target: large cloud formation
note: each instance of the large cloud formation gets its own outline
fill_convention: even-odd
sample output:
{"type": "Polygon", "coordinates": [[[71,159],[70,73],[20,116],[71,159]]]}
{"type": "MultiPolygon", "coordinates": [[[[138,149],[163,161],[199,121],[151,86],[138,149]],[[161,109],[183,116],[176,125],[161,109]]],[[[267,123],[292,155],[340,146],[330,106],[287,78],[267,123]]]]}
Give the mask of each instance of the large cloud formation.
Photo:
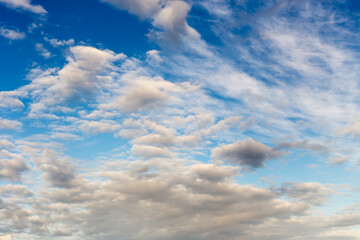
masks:
{"type": "MultiPolygon", "coordinates": [[[[0,189],[0,239],[103,239],[108,240],[127,239],[262,240],[296,239],[301,240],[358,239],[360,219],[359,206],[356,200],[358,186],[343,179],[357,179],[358,175],[355,163],[359,156],[355,139],[359,134],[358,111],[358,64],[347,50],[348,44],[318,35],[328,24],[336,30],[335,40],[344,35],[359,36],[345,31],[340,25],[332,25],[338,17],[319,3],[314,5],[309,1],[268,1],[260,6],[269,8],[250,17],[246,7],[249,1],[240,1],[231,5],[226,1],[203,1],[196,7],[204,6],[207,13],[202,16],[229,53],[237,57],[233,62],[216,47],[205,44],[197,33],[187,22],[190,6],[188,2],[176,0],[103,0],[109,4],[151,22],[153,28],[150,33],[165,41],[176,38],[196,49],[195,53],[152,50],[137,58],[104,49],[81,45],[74,46],[74,41],[48,41],[54,46],[66,46],[64,65],[55,67],[36,67],[29,71],[27,84],[15,90],[0,92],[0,106],[5,115],[0,118],[0,178],[3,182],[0,189]],[[247,21],[257,37],[238,42],[237,27],[247,21]],[[300,6],[301,11],[294,14],[277,15],[283,8],[300,6]],[[241,14],[237,15],[231,7],[241,8],[241,14]]],[[[30,1],[0,1],[12,7],[16,3],[24,9],[30,1]]]]}

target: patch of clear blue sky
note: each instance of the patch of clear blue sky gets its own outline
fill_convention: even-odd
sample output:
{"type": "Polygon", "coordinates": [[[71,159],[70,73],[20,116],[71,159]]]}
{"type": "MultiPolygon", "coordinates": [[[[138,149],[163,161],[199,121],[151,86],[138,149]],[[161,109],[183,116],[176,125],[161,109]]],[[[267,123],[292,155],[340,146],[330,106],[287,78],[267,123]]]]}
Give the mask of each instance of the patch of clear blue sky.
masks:
{"type": "Polygon", "coordinates": [[[0,26],[9,29],[16,29],[21,32],[25,32],[27,36],[24,40],[15,40],[11,41],[3,37],[0,37],[0,52],[2,56],[0,60],[1,83],[1,90],[11,90],[26,84],[24,80],[29,69],[39,65],[43,67],[52,67],[64,65],[64,57],[62,51],[53,49],[50,44],[44,41],[44,37],[53,38],[63,40],[74,39],[78,45],[80,42],[106,49],[110,49],[118,53],[122,52],[129,56],[139,56],[144,54],[148,50],[155,48],[155,44],[149,41],[146,35],[149,31],[151,24],[147,21],[140,21],[137,17],[132,15],[125,11],[120,11],[108,5],[95,0],[79,0],[75,1],[67,0],[59,1],[32,1],[33,4],[41,4],[49,13],[44,17],[28,12],[19,11],[10,9],[0,4],[0,26]],[[36,52],[35,43],[41,43],[52,52],[56,55],[49,59],[45,59],[36,52]],[[28,32],[28,28],[32,23],[41,24],[43,26],[33,30],[33,34],[28,32]]]}

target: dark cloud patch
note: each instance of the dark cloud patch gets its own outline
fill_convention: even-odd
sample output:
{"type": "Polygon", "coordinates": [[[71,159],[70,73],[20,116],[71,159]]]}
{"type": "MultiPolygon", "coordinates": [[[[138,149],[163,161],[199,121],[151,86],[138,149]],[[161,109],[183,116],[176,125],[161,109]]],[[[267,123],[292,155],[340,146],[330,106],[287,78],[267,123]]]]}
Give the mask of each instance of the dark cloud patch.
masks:
{"type": "Polygon", "coordinates": [[[2,178],[7,180],[14,181],[20,181],[22,172],[23,172],[29,169],[29,167],[26,163],[21,156],[13,153],[11,153],[5,150],[1,150],[3,151],[0,151],[0,179],[2,178]]]}
{"type": "Polygon", "coordinates": [[[273,148],[268,146],[249,138],[245,140],[236,142],[232,144],[229,144],[218,147],[213,150],[212,157],[219,159],[225,160],[235,164],[247,167],[256,168],[263,167],[266,160],[281,157],[285,153],[278,151],[273,148]]]}
{"type": "Polygon", "coordinates": [[[44,179],[48,182],[50,186],[64,188],[70,188],[75,186],[77,179],[76,179],[74,166],[69,162],[66,159],[58,158],[55,151],[49,149],[45,149],[43,153],[43,159],[39,162],[40,168],[44,174],[44,179]]]}

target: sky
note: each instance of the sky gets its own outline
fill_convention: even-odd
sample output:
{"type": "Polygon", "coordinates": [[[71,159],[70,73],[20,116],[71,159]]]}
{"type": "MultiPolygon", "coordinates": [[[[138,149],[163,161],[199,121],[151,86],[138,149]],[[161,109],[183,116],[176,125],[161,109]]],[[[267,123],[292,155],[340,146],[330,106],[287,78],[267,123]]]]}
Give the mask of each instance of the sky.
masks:
{"type": "Polygon", "coordinates": [[[164,239],[183,240],[355,240],[360,239],[360,73],[360,3],[354,0],[102,0],[0,0],[0,240],[56,239],[73,240],[160,240],[164,239]]]}

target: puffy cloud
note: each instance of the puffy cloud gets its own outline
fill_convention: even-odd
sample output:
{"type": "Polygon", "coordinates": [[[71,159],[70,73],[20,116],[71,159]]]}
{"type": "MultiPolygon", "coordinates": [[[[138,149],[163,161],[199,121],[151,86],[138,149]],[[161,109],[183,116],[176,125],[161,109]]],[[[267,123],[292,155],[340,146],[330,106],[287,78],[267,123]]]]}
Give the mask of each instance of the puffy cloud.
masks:
{"type": "Polygon", "coordinates": [[[97,121],[90,121],[83,120],[79,121],[79,129],[89,134],[95,134],[109,132],[113,132],[117,130],[119,130],[120,126],[114,122],[110,121],[101,121],[103,122],[97,121]]]}
{"type": "Polygon", "coordinates": [[[289,239],[295,235],[300,239],[320,234],[331,234],[329,228],[354,226],[359,222],[356,213],[327,216],[312,216],[311,212],[314,206],[323,203],[333,192],[330,188],[316,182],[304,183],[284,183],[280,188],[270,189],[241,184],[234,181],[239,168],[235,167],[202,163],[167,161],[170,166],[166,166],[163,161],[141,160],[132,161],[120,160],[97,169],[90,169],[86,166],[87,172],[82,174],[87,176],[87,181],[82,180],[70,162],[57,156],[54,151],[47,149],[35,161],[36,165],[45,173],[44,178],[53,188],[32,192],[23,185],[7,185],[0,191],[9,203],[1,202],[0,223],[7,227],[18,228],[17,232],[10,233],[13,238],[19,237],[17,233],[24,232],[34,238],[46,235],[54,237],[67,236],[77,238],[128,239],[200,239],[224,239],[242,237],[238,239],[289,239]],[[20,198],[22,203],[27,205],[26,210],[16,205],[20,198]],[[276,234],[268,230],[272,225],[277,230],[276,234]],[[282,223],[287,228],[278,228],[282,223]],[[52,231],[43,231],[51,227],[52,231]],[[286,201],[282,195],[288,196],[286,201]],[[302,228],[300,232],[294,228],[302,228]],[[114,228],[115,223],[118,227],[114,228]]]}
{"type": "Polygon", "coordinates": [[[217,166],[213,164],[195,164],[191,166],[191,169],[199,178],[204,179],[209,181],[218,182],[222,181],[227,178],[229,178],[235,175],[238,170],[236,167],[222,166],[217,166]]]}
{"type": "Polygon", "coordinates": [[[147,110],[151,109],[155,109],[163,106],[172,100],[177,100],[171,96],[171,93],[175,93],[184,92],[189,90],[189,86],[184,86],[167,81],[159,77],[152,78],[146,77],[141,77],[130,75],[123,76],[123,80],[126,85],[120,89],[119,97],[116,97],[114,101],[109,103],[101,104],[99,108],[106,109],[118,109],[127,112],[134,112],[147,110]]]}
{"type": "Polygon", "coordinates": [[[41,157],[35,161],[43,173],[44,178],[50,186],[62,188],[70,188],[76,186],[78,183],[78,179],[76,178],[74,166],[67,160],[63,158],[58,157],[56,152],[50,149],[46,148],[43,152],[41,157]]]}
{"type": "Polygon", "coordinates": [[[13,181],[20,181],[22,172],[29,170],[29,167],[27,163],[26,163],[21,155],[14,153],[12,153],[6,150],[0,150],[0,178],[13,181]]]}
{"type": "Polygon", "coordinates": [[[14,9],[19,9],[32,12],[38,14],[46,14],[47,12],[42,6],[38,5],[33,5],[31,4],[31,0],[0,0],[0,3],[2,3],[6,5],[8,7],[14,9]]]}
{"type": "Polygon", "coordinates": [[[1,92],[0,93],[0,107],[3,108],[13,108],[15,109],[24,107],[24,104],[17,98],[25,94],[24,92],[18,91],[3,91],[1,92]]]}
{"type": "Polygon", "coordinates": [[[18,130],[22,128],[22,123],[18,121],[14,120],[5,119],[0,117],[0,130],[18,130]]]}
{"type": "Polygon", "coordinates": [[[163,31],[171,37],[179,38],[180,35],[187,36],[195,37],[195,38],[199,37],[199,33],[194,29],[190,27],[187,23],[186,18],[190,9],[189,4],[184,1],[177,0],[175,1],[169,0],[171,1],[149,0],[151,1],[141,0],[136,0],[132,1],[128,0],[103,0],[101,1],[106,2],[118,8],[123,10],[127,10],[131,13],[136,15],[143,19],[148,19],[152,22],[153,26],[163,31]]]}
{"type": "Polygon", "coordinates": [[[215,148],[212,153],[212,157],[217,159],[229,161],[236,164],[249,167],[256,168],[264,166],[264,161],[270,159],[280,157],[285,153],[275,150],[275,149],[256,141],[250,138],[247,139],[242,141],[238,141],[232,144],[228,144],[215,148]]]}
{"type": "Polygon", "coordinates": [[[167,149],[162,147],[158,147],[146,145],[134,144],[132,148],[131,149],[134,153],[135,154],[144,158],[158,158],[156,157],[165,158],[169,158],[174,157],[174,155],[171,151],[167,149]]]}
{"type": "Polygon", "coordinates": [[[190,7],[186,2],[182,1],[168,1],[165,7],[164,7],[154,16],[153,25],[158,28],[162,29],[169,32],[181,33],[192,36],[198,37],[199,35],[196,30],[192,28],[187,24],[186,19],[188,13],[190,9],[190,7]]]}
{"type": "Polygon", "coordinates": [[[0,149],[13,148],[14,148],[14,144],[11,142],[5,139],[0,139],[0,149]]]}
{"type": "Polygon", "coordinates": [[[209,165],[205,164],[187,168],[180,167],[169,171],[151,172],[145,171],[136,174],[126,171],[108,171],[101,174],[110,180],[104,183],[98,193],[101,198],[88,205],[88,210],[83,217],[88,220],[83,224],[85,233],[95,238],[102,236],[107,239],[126,238],[141,239],[145,237],[152,239],[218,239],[239,236],[245,233],[250,225],[260,225],[268,219],[272,218],[284,220],[293,215],[303,214],[309,206],[299,203],[293,203],[277,199],[277,195],[270,190],[244,185],[239,185],[230,181],[228,177],[233,176],[234,171],[229,167],[209,165]],[[108,227],[110,222],[115,223],[120,227],[116,229],[108,227]],[[118,216],[127,216],[123,218],[118,216]]]}
{"type": "Polygon", "coordinates": [[[155,65],[160,63],[163,62],[163,59],[160,54],[160,51],[156,50],[150,50],[146,52],[146,61],[150,64],[154,64],[152,65],[156,64],[155,65]]]}
{"type": "Polygon", "coordinates": [[[10,185],[4,185],[0,190],[0,194],[1,196],[10,197],[16,195],[14,196],[18,196],[29,197],[33,195],[33,193],[27,186],[23,185],[12,185],[8,184],[10,185]]]}
{"type": "Polygon", "coordinates": [[[66,46],[70,46],[74,45],[75,41],[74,39],[64,40],[58,40],[58,39],[45,37],[44,40],[50,43],[53,47],[57,48],[58,47],[66,46]]]}
{"type": "Polygon", "coordinates": [[[102,51],[95,48],[83,46],[70,47],[70,55],[67,59],[68,63],[62,69],[58,70],[54,69],[42,70],[36,69],[30,74],[31,84],[27,85],[22,88],[25,91],[31,92],[32,97],[36,98],[38,100],[33,102],[30,107],[31,108],[30,117],[36,117],[40,116],[45,112],[51,110],[50,108],[69,101],[86,101],[95,97],[95,92],[101,90],[103,84],[106,84],[112,79],[104,78],[97,76],[107,69],[113,68],[112,63],[126,57],[122,54],[115,55],[117,54],[107,50],[102,51]]]}
{"type": "Polygon", "coordinates": [[[52,56],[50,52],[42,45],[44,44],[38,43],[35,45],[36,51],[40,52],[38,53],[45,58],[50,58],[52,56]]]}
{"type": "Polygon", "coordinates": [[[82,138],[74,134],[66,132],[56,132],[51,135],[51,138],[56,139],[66,140],[71,141],[81,140],[82,138]]]}
{"type": "Polygon", "coordinates": [[[16,30],[6,29],[2,27],[0,29],[0,35],[10,40],[20,40],[25,38],[26,37],[25,33],[20,32],[16,30]]]}

